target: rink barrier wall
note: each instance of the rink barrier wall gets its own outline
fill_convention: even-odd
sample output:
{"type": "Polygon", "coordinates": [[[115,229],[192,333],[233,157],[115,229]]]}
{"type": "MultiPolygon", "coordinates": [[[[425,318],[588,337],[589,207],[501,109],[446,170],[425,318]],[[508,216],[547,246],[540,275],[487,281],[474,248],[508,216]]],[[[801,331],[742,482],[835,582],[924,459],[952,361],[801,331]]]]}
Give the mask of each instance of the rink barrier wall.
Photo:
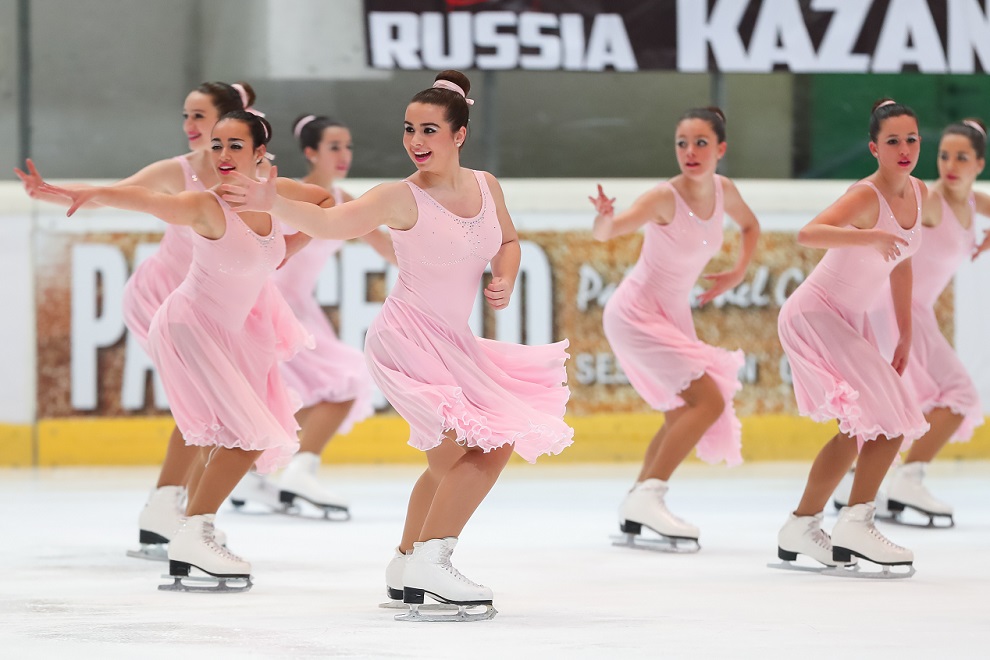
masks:
{"type": "MultiPolygon", "coordinates": [[[[155,232],[161,227],[158,220],[106,209],[68,219],[57,208],[28,200],[19,184],[3,181],[0,185],[0,219],[10,231],[0,250],[0,307],[7,315],[0,327],[0,355],[5,377],[0,380],[0,466],[109,465],[155,464],[161,461],[172,425],[170,417],[63,417],[38,419],[38,371],[35,292],[32,283],[36,269],[34,242],[40,232],[155,232]]],[[[587,197],[599,182],[625,205],[657,181],[638,179],[530,179],[501,181],[519,231],[562,231],[587,230],[590,220],[587,197]]],[[[794,232],[843,193],[850,181],[736,180],[737,185],[767,231],[794,232]]],[[[576,428],[576,443],[553,461],[639,461],[647,443],[663,420],[660,414],[625,414],[572,415],[568,421],[576,428]]],[[[834,431],[834,425],[818,424],[794,415],[762,415],[743,418],[744,456],[747,461],[810,460],[834,431]]],[[[408,431],[401,418],[379,415],[361,424],[349,435],[335,439],[325,454],[330,463],[420,462],[419,452],[405,444],[408,431]]],[[[955,307],[956,347],[976,379],[983,401],[990,406],[990,344],[984,340],[990,330],[990,309],[970,305],[955,307]]],[[[961,299],[979,299],[990,284],[990,259],[965,266],[955,283],[961,299]]],[[[947,445],[939,459],[990,458],[990,424],[978,429],[971,443],[947,445]]],[[[380,182],[373,180],[349,178],[346,189],[356,197],[380,182]]],[[[978,182],[979,189],[990,193],[990,184],[978,182]]]]}
{"type": "MultiPolygon", "coordinates": [[[[173,425],[170,416],[119,418],[65,418],[40,421],[37,428],[37,465],[41,467],[103,465],[110,466],[161,464],[173,425]]],[[[635,462],[641,460],[649,441],[663,422],[662,414],[602,414],[568,417],[567,421],[575,430],[575,442],[558,456],[541,457],[539,462],[635,462]]],[[[744,461],[810,461],[836,431],[834,424],[820,424],[805,418],[786,415],[762,415],[742,418],[744,461]]],[[[329,464],[421,463],[423,459],[422,452],[408,445],[409,426],[397,415],[381,415],[364,421],[347,434],[335,438],[323,453],[323,462],[329,464]]],[[[990,459],[990,423],[978,428],[971,442],[950,444],[939,454],[939,460],[990,459]]],[[[27,466],[31,458],[30,433],[19,439],[20,453],[0,452],[0,465],[27,466]]],[[[0,443],[7,445],[7,429],[0,427],[0,443]]]]}

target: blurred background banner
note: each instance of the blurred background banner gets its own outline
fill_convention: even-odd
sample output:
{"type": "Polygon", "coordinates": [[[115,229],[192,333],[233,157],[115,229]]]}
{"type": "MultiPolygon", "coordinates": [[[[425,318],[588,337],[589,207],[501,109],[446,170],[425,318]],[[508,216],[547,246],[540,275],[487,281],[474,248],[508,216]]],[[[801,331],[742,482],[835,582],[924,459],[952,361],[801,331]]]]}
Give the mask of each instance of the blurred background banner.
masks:
{"type": "Polygon", "coordinates": [[[438,69],[606,71],[673,70],[684,72],[766,73],[782,70],[798,73],[894,73],[916,70],[925,73],[971,73],[985,71],[990,62],[990,29],[984,4],[979,0],[696,0],[659,1],[625,0],[365,0],[369,65],[384,69],[438,69]]]}

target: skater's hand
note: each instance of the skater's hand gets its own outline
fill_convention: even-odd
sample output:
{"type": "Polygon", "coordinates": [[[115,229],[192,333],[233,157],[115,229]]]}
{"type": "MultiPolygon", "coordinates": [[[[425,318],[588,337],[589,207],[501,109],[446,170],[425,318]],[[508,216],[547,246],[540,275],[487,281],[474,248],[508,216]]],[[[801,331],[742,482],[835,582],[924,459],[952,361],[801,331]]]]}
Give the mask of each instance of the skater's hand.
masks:
{"type": "Polygon", "coordinates": [[[234,182],[222,184],[219,188],[222,199],[230,205],[235,211],[248,211],[267,212],[271,210],[277,195],[277,167],[273,166],[266,181],[257,181],[248,177],[237,171],[231,173],[234,182]]]}
{"type": "Polygon", "coordinates": [[[512,288],[506,279],[499,277],[493,277],[491,281],[485,289],[484,294],[488,302],[494,310],[499,310],[504,308],[508,305],[512,290],[512,288]]]}
{"type": "Polygon", "coordinates": [[[990,229],[985,230],[984,236],[982,241],[977,247],[974,251],[972,255],[972,260],[976,260],[982,253],[990,248],[990,229]]]}
{"type": "Polygon", "coordinates": [[[610,216],[614,215],[614,203],[617,198],[609,198],[604,194],[602,186],[600,184],[597,186],[598,190],[598,197],[593,197],[589,196],[589,199],[595,208],[598,215],[605,216],[610,216]]]}
{"type": "Polygon", "coordinates": [[[26,160],[27,173],[15,167],[14,172],[22,181],[25,191],[31,198],[36,199],[42,197],[39,188],[45,182],[36,168],[31,158],[26,160]]]}
{"type": "Polygon", "coordinates": [[[71,203],[66,212],[66,216],[71,217],[80,208],[93,200],[101,190],[97,188],[71,189],[53,185],[43,181],[37,188],[37,194],[42,195],[50,195],[63,197],[69,199],[71,203]]]}
{"type": "Polygon", "coordinates": [[[906,337],[902,336],[899,340],[894,352],[891,365],[899,375],[903,375],[905,369],[907,365],[910,349],[911,341],[910,337],[906,337]]]}
{"type": "Polygon", "coordinates": [[[698,297],[698,303],[700,307],[710,302],[723,293],[735,287],[741,283],[745,273],[734,271],[726,271],[723,272],[705,275],[702,277],[712,283],[712,286],[698,297]]]}
{"type": "Polygon", "coordinates": [[[866,234],[869,245],[875,249],[884,257],[885,261],[896,260],[901,254],[901,249],[909,245],[908,241],[896,235],[880,230],[873,229],[869,230],[863,230],[866,234]]]}

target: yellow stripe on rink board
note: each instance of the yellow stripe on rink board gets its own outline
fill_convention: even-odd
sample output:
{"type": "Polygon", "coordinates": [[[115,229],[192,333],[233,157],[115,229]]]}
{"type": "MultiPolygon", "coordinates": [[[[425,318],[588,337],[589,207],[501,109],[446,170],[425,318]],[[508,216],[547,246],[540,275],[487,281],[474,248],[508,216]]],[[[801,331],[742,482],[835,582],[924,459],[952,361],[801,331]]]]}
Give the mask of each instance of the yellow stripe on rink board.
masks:
{"type": "MultiPolygon", "coordinates": [[[[152,465],[162,462],[172,426],[171,417],[135,417],[131,418],[71,418],[43,420],[37,426],[37,456],[39,466],[126,465],[152,465]]],[[[575,428],[575,443],[558,456],[541,458],[539,462],[639,462],[646,447],[664,419],[661,414],[603,414],[568,418],[568,422],[575,428]]],[[[818,424],[806,418],[783,415],[762,415],[743,418],[743,456],[746,461],[810,461],[835,431],[835,424],[818,424]]],[[[407,445],[408,425],[395,415],[380,415],[361,423],[349,434],[335,438],[324,454],[324,461],[331,463],[419,463],[423,461],[421,453],[407,445]]],[[[32,459],[31,426],[0,425],[0,466],[29,466],[32,459]]],[[[990,459],[990,423],[978,428],[971,443],[949,444],[940,454],[939,460],[968,459],[990,459]]]]}
{"type": "Polygon", "coordinates": [[[0,466],[15,467],[28,467],[32,465],[33,459],[33,430],[32,425],[0,424],[0,466]]]}

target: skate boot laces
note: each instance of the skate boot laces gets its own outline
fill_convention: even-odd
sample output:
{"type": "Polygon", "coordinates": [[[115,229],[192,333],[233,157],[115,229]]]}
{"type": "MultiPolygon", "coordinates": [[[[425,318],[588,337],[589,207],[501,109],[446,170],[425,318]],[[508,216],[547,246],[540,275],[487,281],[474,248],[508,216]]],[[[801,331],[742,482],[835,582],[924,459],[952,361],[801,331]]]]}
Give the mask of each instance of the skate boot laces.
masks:
{"type": "Polygon", "coordinates": [[[832,547],[831,539],[830,535],[821,528],[817,518],[813,518],[808,525],[809,535],[812,541],[821,548],[828,550],[832,547]]]}
{"type": "Polygon", "coordinates": [[[215,535],[215,527],[213,522],[204,522],[202,532],[202,540],[211,550],[225,560],[233,562],[245,562],[242,558],[235,554],[225,547],[216,542],[215,535]]]}
{"type": "Polygon", "coordinates": [[[898,552],[902,552],[906,549],[896,544],[883,535],[876,527],[872,520],[867,523],[868,532],[871,536],[878,541],[889,548],[898,552]]]}
{"type": "Polygon", "coordinates": [[[480,588],[484,586],[474,582],[462,574],[452,564],[450,559],[453,549],[448,546],[441,548],[439,562],[440,566],[454,578],[466,584],[476,588],[480,588]]]}

